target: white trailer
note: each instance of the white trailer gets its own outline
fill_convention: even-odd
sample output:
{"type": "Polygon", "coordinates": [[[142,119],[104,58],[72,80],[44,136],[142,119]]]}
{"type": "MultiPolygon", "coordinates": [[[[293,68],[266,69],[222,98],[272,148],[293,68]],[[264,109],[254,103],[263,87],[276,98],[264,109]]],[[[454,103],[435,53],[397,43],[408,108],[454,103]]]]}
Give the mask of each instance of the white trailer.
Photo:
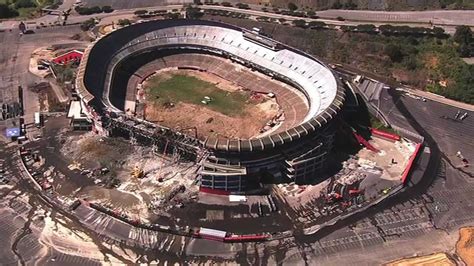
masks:
{"type": "Polygon", "coordinates": [[[34,120],[35,126],[39,128],[40,127],[42,126],[42,117],[40,112],[35,112],[34,115],[34,120]]]}
{"type": "Polygon", "coordinates": [[[227,234],[227,232],[219,230],[212,229],[206,228],[201,227],[198,233],[201,238],[219,241],[223,241],[227,234]]]}

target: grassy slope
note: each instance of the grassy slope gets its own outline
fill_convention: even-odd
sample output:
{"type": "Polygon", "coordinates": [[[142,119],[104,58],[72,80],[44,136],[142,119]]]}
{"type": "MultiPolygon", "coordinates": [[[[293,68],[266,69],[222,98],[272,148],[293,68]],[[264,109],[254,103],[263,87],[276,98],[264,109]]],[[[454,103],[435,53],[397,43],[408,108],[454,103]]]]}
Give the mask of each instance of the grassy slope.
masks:
{"type": "MultiPolygon", "coordinates": [[[[291,2],[295,3],[300,9],[307,9],[311,8],[315,10],[322,10],[332,8],[337,1],[342,4],[350,2],[357,5],[356,9],[381,10],[391,11],[402,10],[423,10],[427,9],[430,10],[439,9],[443,7],[446,9],[474,9],[474,1],[470,0],[409,0],[411,1],[403,0],[270,0],[270,6],[273,5],[280,7],[287,7],[288,3],[291,2]]],[[[252,3],[253,0],[241,1],[246,2],[252,3]]]]}
{"type": "Polygon", "coordinates": [[[242,93],[238,92],[229,92],[218,89],[215,85],[192,76],[184,75],[174,75],[166,80],[158,76],[151,79],[148,84],[148,95],[158,104],[164,104],[168,102],[174,103],[183,102],[198,105],[203,105],[201,102],[205,96],[211,97],[212,101],[206,106],[215,111],[231,116],[241,115],[243,113],[245,104],[248,97],[242,93]]]}

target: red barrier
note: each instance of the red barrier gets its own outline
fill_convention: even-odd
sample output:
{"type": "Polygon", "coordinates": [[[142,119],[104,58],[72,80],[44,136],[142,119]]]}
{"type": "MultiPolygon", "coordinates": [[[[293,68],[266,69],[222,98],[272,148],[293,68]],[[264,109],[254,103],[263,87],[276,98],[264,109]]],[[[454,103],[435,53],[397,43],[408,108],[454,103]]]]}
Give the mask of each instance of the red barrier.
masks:
{"type": "Polygon", "coordinates": [[[396,141],[399,141],[401,137],[398,135],[394,134],[384,131],[372,128],[371,129],[371,133],[374,135],[385,138],[396,141]]]}
{"type": "Polygon", "coordinates": [[[209,194],[224,195],[230,195],[230,192],[228,191],[217,189],[208,188],[204,187],[200,187],[200,192],[209,193],[209,194]]]}
{"type": "Polygon", "coordinates": [[[366,140],[364,138],[354,131],[352,132],[358,142],[363,145],[368,149],[374,152],[378,152],[378,150],[366,140]]]}
{"type": "Polygon", "coordinates": [[[403,173],[401,178],[403,186],[404,184],[405,186],[406,180],[407,178],[413,165],[414,161],[417,156],[422,145],[423,144],[417,144],[414,152],[411,156],[409,160],[408,164],[403,173]]]}

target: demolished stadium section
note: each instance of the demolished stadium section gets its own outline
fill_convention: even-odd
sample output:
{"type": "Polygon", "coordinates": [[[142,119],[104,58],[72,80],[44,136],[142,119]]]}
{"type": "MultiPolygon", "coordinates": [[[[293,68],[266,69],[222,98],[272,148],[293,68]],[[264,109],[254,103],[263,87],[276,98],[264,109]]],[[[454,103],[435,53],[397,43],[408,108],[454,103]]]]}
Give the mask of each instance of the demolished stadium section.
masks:
{"type": "MultiPolygon", "coordinates": [[[[218,22],[190,20],[163,20],[135,24],[116,31],[99,39],[86,50],[76,80],[76,87],[81,98],[88,107],[88,114],[94,121],[96,130],[111,136],[125,136],[147,145],[152,145],[160,153],[180,155],[182,159],[197,161],[201,166],[199,173],[201,188],[233,192],[244,192],[256,187],[264,179],[291,181],[304,183],[322,177],[326,159],[333,145],[335,120],[344,102],[344,90],[330,68],[311,56],[254,32],[218,22]],[[276,131],[249,139],[232,139],[220,137],[211,137],[201,140],[164,126],[138,119],[127,111],[135,109],[136,89],[126,85],[132,77],[142,80],[146,78],[126,67],[141,55],[148,58],[146,63],[159,60],[163,52],[167,54],[196,54],[220,57],[228,60],[291,86],[304,96],[304,102],[291,91],[276,94],[277,101],[285,99],[300,99],[296,102],[289,101],[283,108],[287,120],[276,131]]],[[[182,66],[211,72],[219,65],[211,61],[208,65],[193,61],[189,58],[182,66]]],[[[161,60],[156,69],[168,67],[166,60],[161,60]]],[[[174,62],[173,67],[181,65],[179,60],[174,62]]]]}

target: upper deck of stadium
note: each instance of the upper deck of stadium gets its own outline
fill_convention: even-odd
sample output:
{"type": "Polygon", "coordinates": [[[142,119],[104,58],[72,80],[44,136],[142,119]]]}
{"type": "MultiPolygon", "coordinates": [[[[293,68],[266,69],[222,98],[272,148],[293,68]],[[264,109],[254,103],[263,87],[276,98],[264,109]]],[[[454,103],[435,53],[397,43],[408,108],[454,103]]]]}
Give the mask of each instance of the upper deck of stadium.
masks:
{"type": "MultiPolygon", "coordinates": [[[[302,137],[322,126],[335,116],[342,106],[344,99],[344,94],[331,70],[318,60],[306,54],[268,38],[231,25],[210,21],[186,20],[166,20],[140,23],[116,31],[98,40],[93,47],[86,51],[83,62],[79,70],[77,84],[81,95],[87,102],[91,102],[99,109],[107,109],[118,112],[124,111],[112,104],[109,95],[113,93],[111,86],[115,67],[124,60],[135,54],[160,48],[173,49],[183,48],[205,50],[217,54],[224,55],[286,82],[301,91],[308,100],[309,109],[299,125],[275,136],[269,136],[268,145],[272,146],[302,137]]],[[[230,140],[216,140],[208,140],[207,146],[218,148],[224,141],[228,147],[230,140]]],[[[261,140],[257,140],[256,146],[268,146],[261,140]]],[[[241,147],[240,139],[235,146],[241,147]]]]}

